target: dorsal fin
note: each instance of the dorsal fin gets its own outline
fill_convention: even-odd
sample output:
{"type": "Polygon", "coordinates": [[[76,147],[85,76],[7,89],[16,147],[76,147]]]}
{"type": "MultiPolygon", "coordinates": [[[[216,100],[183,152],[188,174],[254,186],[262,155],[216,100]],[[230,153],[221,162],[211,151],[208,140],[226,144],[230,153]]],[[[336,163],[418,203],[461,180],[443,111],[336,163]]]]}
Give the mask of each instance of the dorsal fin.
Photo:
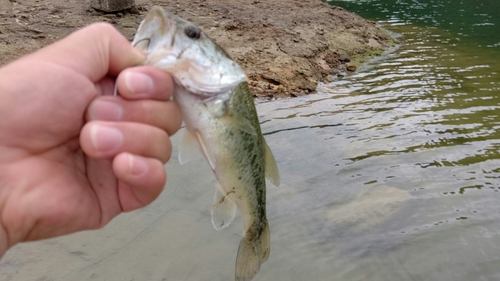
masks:
{"type": "Polygon", "coordinates": [[[280,185],[280,178],[278,168],[274,157],[264,138],[263,142],[265,147],[265,173],[266,177],[270,180],[273,185],[278,186],[280,185]]]}

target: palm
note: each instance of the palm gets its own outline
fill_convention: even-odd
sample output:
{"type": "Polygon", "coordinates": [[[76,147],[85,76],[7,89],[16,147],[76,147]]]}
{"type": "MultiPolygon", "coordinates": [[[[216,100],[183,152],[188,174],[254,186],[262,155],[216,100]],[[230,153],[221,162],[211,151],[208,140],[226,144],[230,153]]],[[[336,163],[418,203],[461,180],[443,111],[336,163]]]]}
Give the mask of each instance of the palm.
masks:
{"type": "MultiPolygon", "coordinates": [[[[29,89],[23,89],[27,94],[17,96],[17,108],[28,107],[26,111],[31,115],[10,116],[13,120],[5,119],[1,121],[0,131],[11,137],[7,145],[15,145],[19,150],[21,157],[2,159],[8,163],[17,160],[9,168],[9,187],[16,190],[8,200],[4,213],[12,224],[29,223],[29,218],[36,219],[37,228],[29,233],[29,240],[58,235],[82,229],[100,227],[122,211],[118,199],[116,178],[113,173],[111,159],[93,159],[84,155],[79,143],[79,135],[84,123],[82,117],[90,100],[96,97],[98,93],[95,86],[83,76],[61,69],[58,75],[44,78],[43,83],[50,79],[63,79],[71,82],[51,89],[48,96],[37,95],[43,85],[31,84],[29,89]],[[32,101],[28,106],[22,104],[27,100],[32,101]],[[23,128],[12,124],[26,124],[23,128]],[[37,199],[36,205],[28,201],[37,199]],[[67,95],[55,95],[63,91],[67,95]],[[41,118],[32,118],[37,115],[41,118]],[[19,177],[24,181],[18,181],[19,177]]],[[[50,81],[49,85],[58,85],[57,81],[50,81]]],[[[46,71],[54,71],[49,64],[46,71]]],[[[33,81],[39,81],[33,76],[33,81]]]]}

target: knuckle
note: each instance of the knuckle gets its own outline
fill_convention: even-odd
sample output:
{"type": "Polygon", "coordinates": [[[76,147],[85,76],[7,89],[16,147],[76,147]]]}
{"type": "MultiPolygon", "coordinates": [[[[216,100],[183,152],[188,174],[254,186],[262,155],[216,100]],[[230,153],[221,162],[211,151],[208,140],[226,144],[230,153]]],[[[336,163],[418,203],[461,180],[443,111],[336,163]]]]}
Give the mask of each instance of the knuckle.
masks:
{"type": "Polygon", "coordinates": [[[102,34],[103,33],[116,33],[117,31],[114,27],[114,26],[109,23],[103,22],[100,22],[89,25],[88,29],[94,29],[102,34]]]}

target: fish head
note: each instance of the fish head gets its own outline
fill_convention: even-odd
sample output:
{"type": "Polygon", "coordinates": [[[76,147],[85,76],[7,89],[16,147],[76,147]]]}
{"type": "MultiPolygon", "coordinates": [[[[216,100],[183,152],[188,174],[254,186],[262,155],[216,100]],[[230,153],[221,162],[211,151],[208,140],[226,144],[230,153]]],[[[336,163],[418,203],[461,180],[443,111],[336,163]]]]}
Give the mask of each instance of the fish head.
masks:
{"type": "Polygon", "coordinates": [[[168,72],[172,75],[177,84],[183,87],[190,92],[208,98],[227,92],[242,82],[246,81],[247,77],[241,67],[234,62],[224,50],[211,39],[199,28],[192,23],[177,16],[159,7],[153,7],[140,25],[132,43],[138,49],[148,54],[145,65],[152,65],[168,72]]]}

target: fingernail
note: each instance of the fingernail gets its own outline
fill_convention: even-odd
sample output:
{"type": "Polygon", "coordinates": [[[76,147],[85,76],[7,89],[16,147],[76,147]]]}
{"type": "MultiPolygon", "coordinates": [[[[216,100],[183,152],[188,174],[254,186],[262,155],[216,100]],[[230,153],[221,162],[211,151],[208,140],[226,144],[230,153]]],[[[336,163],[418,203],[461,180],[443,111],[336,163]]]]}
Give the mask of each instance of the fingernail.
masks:
{"type": "Polygon", "coordinates": [[[136,72],[127,72],[125,75],[125,82],[126,86],[132,93],[137,94],[146,94],[152,91],[153,89],[153,80],[148,76],[144,74],[136,72]]]}
{"type": "Polygon", "coordinates": [[[121,132],[116,128],[110,127],[104,125],[94,124],[90,130],[90,136],[92,144],[97,151],[103,153],[112,151],[118,148],[122,144],[123,140],[123,136],[121,132]]]}
{"type": "Polygon", "coordinates": [[[146,173],[147,169],[147,165],[145,161],[139,157],[136,157],[132,155],[127,153],[128,161],[128,170],[129,174],[136,176],[142,175],[142,174],[146,173]]]}
{"type": "Polygon", "coordinates": [[[121,120],[123,115],[123,111],[122,107],[118,104],[110,101],[102,100],[97,100],[91,104],[89,109],[89,113],[91,120],[117,121],[121,120]]]}

